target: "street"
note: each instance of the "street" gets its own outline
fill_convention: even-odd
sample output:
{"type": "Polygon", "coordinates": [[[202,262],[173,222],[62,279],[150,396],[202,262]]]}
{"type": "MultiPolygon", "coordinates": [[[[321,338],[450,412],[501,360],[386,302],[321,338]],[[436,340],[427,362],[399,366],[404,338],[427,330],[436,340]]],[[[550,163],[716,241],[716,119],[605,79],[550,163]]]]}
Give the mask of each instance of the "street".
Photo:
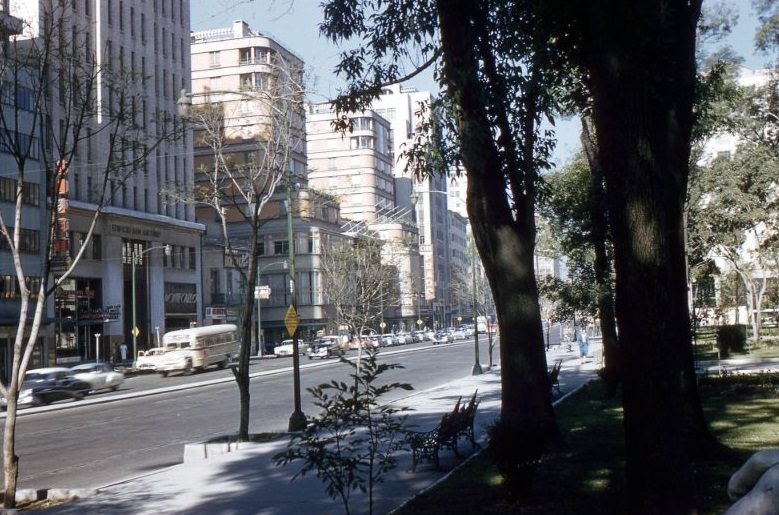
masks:
{"type": "MultiPolygon", "coordinates": [[[[129,377],[119,392],[93,395],[80,402],[67,401],[55,404],[58,410],[24,413],[19,417],[17,429],[17,453],[20,458],[19,487],[24,488],[82,488],[97,487],[182,462],[183,445],[237,432],[239,410],[237,389],[230,370],[212,370],[190,376],[175,376],[164,378],[152,374],[129,377]],[[221,378],[226,381],[171,392],[151,394],[160,387],[180,386],[210,383],[221,378]],[[110,402],[89,403],[137,392],[150,394],[110,402]]],[[[386,381],[410,382],[416,389],[425,389],[470,374],[474,362],[473,341],[467,340],[453,344],[434,346],[420,344],[382,349],[381,354],[386,360],[406,367],[387,374],[386,381]]],[[[255,360],[251,372],[264,374],[252,379],[251,432],[285,432],[292,407],[292,360],[288,358],[255,360]]],[[[334,361],[309,360],[301,358],[302,409],[308,416],[315,413],[305,388],[347,376],[351,368],[334,361]]],[[[481,338],[480,359],[483,366],[487,363],[487,338],[481,338]]],[[[493,359],[498,359],[496,347],[493,359]]]]}

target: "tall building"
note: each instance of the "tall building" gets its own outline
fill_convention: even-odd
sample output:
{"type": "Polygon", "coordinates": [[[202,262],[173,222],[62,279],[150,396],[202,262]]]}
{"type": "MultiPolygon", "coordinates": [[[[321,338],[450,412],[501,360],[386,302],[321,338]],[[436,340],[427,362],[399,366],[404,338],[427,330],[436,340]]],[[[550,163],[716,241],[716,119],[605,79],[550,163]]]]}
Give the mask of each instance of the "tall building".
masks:
{"type": "MultiPolygon", "coordinates": [[[[287,222],[288,209],[292,210],[292,242],[294,246],[296,298],[302,338],[326,329],[328,321],[318,265],[322,242],[340,236],[338,202],[310,189],[306,172],[305,114],[302,99],[294,99],[294,89],[302,83],[303,61],[277,41],[251,29],[244,21],[238,20],[230,27],[192,33],[192,102],[195,109],[210,106],[220,111],[219,129],[224,136],[220,141],[221,149],[215,150],[199,133],[204,127],[195,127],[195,169],[214,171],[214,158],[226,160],[219,166],[244,167],[250,173],[242,175],[241,181],[253,181],[255,186],[273,170],[284,170],[284,178],[259,214],[262,219],[257,245],[259,284],[269,288],[268,299],[262,299],[259,316],[266,345],[286,339],[284,317],[291,300],[288,277],[291,271],[283,266],[289,255],[290,237],[287,222]],[[289,134],[279,135],[272,116],[282,116],[291,123],[289,134]],[[287,180],[291,188],[291,206],[287,205],[286,190],[287,180]],[[279,162],[279,156],[286,156],[285,162],[279,162]]],[[[200,204],[196,215],[207,227],[203,256],[207,323],[236,321],[248,292],[241,281],[241,273],[225,253],[225,244],[219,218],[212,205],[200,204]]],[[[241,203],[249,204],[236,195],[237,201],[227,206],[228,231],[232,249],[248,257],[251,225],[240,212],[241,203]]],[[[208,174],[198,174],[198,184],[206,184],[208,174]]],[[[245,260],[237,266],[245,267],[245,260]]]]}
{"type": "Polygon", "coordinates": [[[335,114],[328,103],[310,105],[307,114],[307,143],[309,167],[308,178],[312,187],[335,195],[339,200],[346,233],[376,235],[385,242],[382,258],[385,264],[397,270],[398,297],[384,302],[382,318],[389,330],[413,330],[416,326],[421,279],[417,228],[409,208],[399,208],[395,203],[395,179],[393,175],[394,146],[389,122],[373,111],[367,110],[352,116],[352,129],[347,135],[334,130],[332,124],[335,114]]]}
{"type": "MultiPolygon", "coordinates": [[[[88,359],[112,359],[122,340],[137,351],[153,345],[158,334],[200,321],[200,238],[203,228],[195,220],[195,210],[189,201],[193,185],[190,139],[186,137],[175,107],[179,90],[189,88],[189,2],[184,0],[135,2],[118,0],[96,2],[41,0],[10,0],[11,12],[26,22],[24,37],[31,45],[47,40],[55,44],[49,58],[52,77],[32,87],[46,89],[39,139],[44,168],[53,170],[56,161],[67,171],[67,181],[58,193],[60,217],[53,272],[56,277],[82,248],[87,245],[73,274],[62,284],[48,310],[41,365],[62,364],[88,359]],[[74,120],[74,98],[87,91],[92,110],[81,120],[74,120]],[[86,243],[86,235],[99,208],[100,212],[90,242],[86,243]]],[[[36,256],[42,262],[46,249],[37,249],[36,256]]]]}
{"type": "Polygon", "coordinates": [[[449,302],[449,285],[450,271],[448,241],[448,210],[447,179],[436,170],[422,182],[416,182],[405,172],[406,160],[402,155],[404,148],[413,143],[414,132],[420,121],[420,103],[429,101],[432,97],[429,92],[422,92],[399,85],[386,87],[382,94],[371,106],[374,111],[390,121],[392,129],[395,160],[394,172],[395,178],[395,203],[400,208],[415,209],[419,236],[419,250],[422,257],[423,275],[422,297],[425,302],[420,312],[436,326],[451,325],[452,307],[449,302]]]}

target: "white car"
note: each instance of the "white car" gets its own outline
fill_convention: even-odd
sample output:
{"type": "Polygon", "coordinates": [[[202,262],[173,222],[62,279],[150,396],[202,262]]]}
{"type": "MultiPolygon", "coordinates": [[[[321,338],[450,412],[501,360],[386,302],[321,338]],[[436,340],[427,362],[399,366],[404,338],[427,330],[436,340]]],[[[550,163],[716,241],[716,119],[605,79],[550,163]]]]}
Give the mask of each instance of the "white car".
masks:
{"type": "Polygon", "coordinates": [[[115,392],[125,380],[124,374],[114,370],[110,364],[101,362],[99,363],[88,363],[75,366],[70,369],[74,378],[89,383],[94,391],[108,389],[115,392]]]}
{"type": "MultiPolygon", "coordinates": [[[[280,345],[274,347],[273,353],[278,357],[289,357],[293,356],[293,342],[292,338],[287,340],[283,340],[280,345]]],[[[304,343],[302,339],[298,339],[298,354],[303,353],[304,349],[309,345],[304,343]]]]}
{"type": "Polygon", "coordinates": [[[155,371],[160,362],[162,357],[166,351],[166,349],[161,347],[156,347],[143,351],[139,351],[136,363],[136,368],[140,371],[155,371]]]}

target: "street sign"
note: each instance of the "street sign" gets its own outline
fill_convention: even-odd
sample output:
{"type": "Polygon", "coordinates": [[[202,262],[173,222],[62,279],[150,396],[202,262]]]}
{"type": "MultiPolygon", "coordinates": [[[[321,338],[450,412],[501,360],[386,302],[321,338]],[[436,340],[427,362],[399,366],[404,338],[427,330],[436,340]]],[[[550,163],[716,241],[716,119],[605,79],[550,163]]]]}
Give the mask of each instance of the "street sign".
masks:
{"type": "Polygon", "coordinates": [[[290,305],[287,311],[284,319],[286,328],[290,336],[294,336],[299,324],[298,314],[297,313],[294,306],[290,305]]]}
{"type": "Polygon", "coordinates": [[[386,328],[387,324],[383,321],[379,324],[382,331],[386,328]]]}
{"type": "Polygon", "coordinates": [[[423,320],[419,319],[417,319],[416,324],[421,327],[423,324],[424,323],[423,320]]]}
{"type": "Polygon", "coordinates": [[[131,334],[135,337],[139,337],[137,336],[141,333],[140,332],[137,326],[134,326],[131,331],[131,334]]]}
{"type": "Polygon", "coordinates": [[[266,300],[270,298],[271,292],[271,288],[267,284],[262,286],[256,286],[254,293],[254,298],[260,300],[258,299],[266,300]]]}

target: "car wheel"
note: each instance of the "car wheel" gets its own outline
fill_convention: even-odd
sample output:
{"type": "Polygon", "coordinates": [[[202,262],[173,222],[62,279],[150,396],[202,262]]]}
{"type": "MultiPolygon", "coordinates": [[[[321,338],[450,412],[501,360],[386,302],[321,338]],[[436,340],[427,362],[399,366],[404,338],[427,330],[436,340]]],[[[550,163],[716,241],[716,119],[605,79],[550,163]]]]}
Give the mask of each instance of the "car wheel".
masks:
{"type": "Polygon", "coordinates": [[[119,385],[112,385],[110,388],[111,391],[114,392],[118,390],[119,389],[119,385]]]}
{"type": "Polygon", "coordinates": [[[191,361],[187,361],[185,367],[182,372],[182,375],[187,375],[187,376],[192,374],[192,365],[191,361]]]}
{"type": "Polygon", "coordinates": [[[160,371],[159,374],[161,377],[166,377],[168,376],[168,372],[166,371],[160,371]]]}
{"type": "Polygon", "coordinates": [[[84,394],[80,393],[75,393],[73,397],[74,402],[77,401],[81,400],[84,398],[84,394]]]}

